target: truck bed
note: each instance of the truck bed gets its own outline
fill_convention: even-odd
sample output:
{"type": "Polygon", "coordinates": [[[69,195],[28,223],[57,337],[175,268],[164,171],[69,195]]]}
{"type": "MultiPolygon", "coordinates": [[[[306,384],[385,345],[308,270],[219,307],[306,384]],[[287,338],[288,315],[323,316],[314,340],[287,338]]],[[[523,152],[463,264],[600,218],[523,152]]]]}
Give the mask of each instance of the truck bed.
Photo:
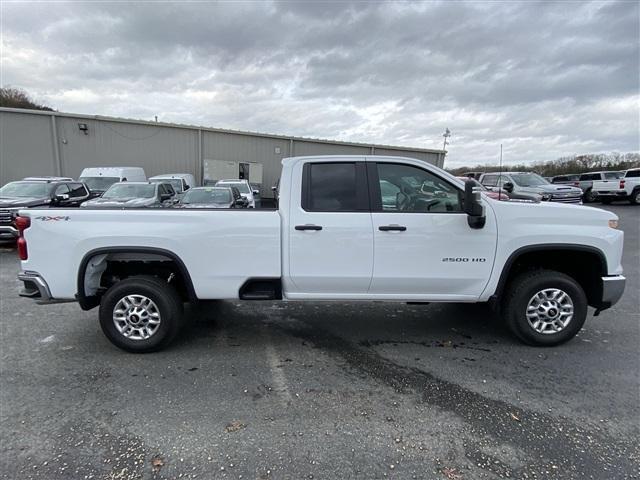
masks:
{"type": "Polygon", "coordinates": [[[52,296],[58,299],[73,299],[77,291],[77,273],[84,256],[103,247],[136,247],[169,251],[175,253],[184,263],[191,277],[197,298],[237,298],[239,289],[248,278],[277,278],[281,276],[280,213],[274,210],[214,210],[130,209],[126,210],[82,209],[31,209],[21,211],[19,215],[31,217],[31,227],[24,231],[30,257],[22,265],[27,272],[30,265],[37,265],[37,271],[49,281],[52,296]]]}

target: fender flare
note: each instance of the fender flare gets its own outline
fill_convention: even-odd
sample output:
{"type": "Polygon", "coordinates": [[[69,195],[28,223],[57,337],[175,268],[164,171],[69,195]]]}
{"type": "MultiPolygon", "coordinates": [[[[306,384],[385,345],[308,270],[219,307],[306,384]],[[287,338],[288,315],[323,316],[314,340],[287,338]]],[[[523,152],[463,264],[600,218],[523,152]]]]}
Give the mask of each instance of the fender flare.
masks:
{"type": "Polygon", "coordinates": [[[89,296],[85,295],[84,282],[87,266],[90,260],[97,255],[115,253],[143,253],[161,255],[171,259],[176,265],[185,281],[188,295],[190,301],[194,302],[198,300],[190,275],[186,266],[179,256],[173,252],[162,248],[133,246],[129,247],[104,247],[91,250],[84,255],[79,265],[77,277],[77,291],[76,298],[80,306],[84,310],[89,310],[95,307],[99,304],[99,297],[95,296],[89,296]]]}
{"type": "Polygon", "coordinates": [[[594,254],[600,259],[600,271],[602,276],[606,276],[608,272],[607,260],[602,250],[591,246],[576,244],[538,244],[534,245],[529,245],[521,247],[512,252],[504,264],[494,293],[491,297],[494,301],[501,297],[504,291],[506,282],[513,265],[522,255],[534,252],[556,250],[576,251],[594,254]]]}

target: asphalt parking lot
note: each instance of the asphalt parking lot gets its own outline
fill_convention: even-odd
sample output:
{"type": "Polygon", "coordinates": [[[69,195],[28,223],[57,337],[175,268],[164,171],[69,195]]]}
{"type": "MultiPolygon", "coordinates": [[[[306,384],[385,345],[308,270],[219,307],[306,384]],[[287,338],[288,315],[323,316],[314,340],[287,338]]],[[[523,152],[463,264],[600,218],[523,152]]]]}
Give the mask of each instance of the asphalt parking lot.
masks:
{"type": "Polygon", "coordinates": [[[5,247],[0,253],[0,470],[2,479],[164,479],[174,478],[293,479],[408,478],[456,480],[482,478],[640,478],[640,208],[628,205],[612,205],[626,234],[624,260],[627,289],[620,303],[597,317],[589,316],[584,330],[570,344],[548,349],[523,346],[512,338],[487,307],[471,305],[339,304],[215,303],[191,312],[192,321],[176,343],[167,351],[146,355],[129,355],[113,347],[100,332],[96,311],[82,312],[76,304],[40,306],[17,296],[17,253],[5,247]]]}

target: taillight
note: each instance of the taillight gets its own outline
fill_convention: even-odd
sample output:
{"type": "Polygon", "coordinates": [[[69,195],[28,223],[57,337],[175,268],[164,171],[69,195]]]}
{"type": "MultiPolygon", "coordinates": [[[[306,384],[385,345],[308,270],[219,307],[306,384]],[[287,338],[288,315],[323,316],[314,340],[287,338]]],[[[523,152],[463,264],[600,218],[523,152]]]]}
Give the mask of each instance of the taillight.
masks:
{"type": "Polygon", "coordinates": [[[574,186],[578,186],[581,184],[578,182],[574,182],[574,186]]]}
{"type": "Polygon", "coordinates": [[[625,180],[620,180],[619,184],[619,188],[622,189],[626,188],[625,187],[625,180]]]}
{"type": "Polygon", "coordinates": [[[17,228],[19,233],[19,237],[17,241],[17,249],[20,260],[27,260],[28,258],[27,243],[24,237],[24,231],[30,227],[30,218],[18,216],[15,220],[16,229],[17,228]]]}

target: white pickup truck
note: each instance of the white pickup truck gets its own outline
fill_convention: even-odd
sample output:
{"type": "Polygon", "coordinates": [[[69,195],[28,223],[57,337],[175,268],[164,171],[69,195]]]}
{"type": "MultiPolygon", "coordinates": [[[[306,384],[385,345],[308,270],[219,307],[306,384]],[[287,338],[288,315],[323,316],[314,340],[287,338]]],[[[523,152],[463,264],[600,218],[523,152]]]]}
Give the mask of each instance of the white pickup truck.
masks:
{"type": "Polygon", "coordinates": [[[615,200],[627,200],[632,204],[636,205],[640,204],[640,168],[633,168],[626,171],[624,176],[620,178],[607,180],[595,181],[593,183],[592,191],[596,194],[598,199],[603,203],[608,204],[615,200]]]}
{"type": "Polygon", "coordinates": [[[618,302],[625,286],[621,263],[623,239],[615,214],[599,209],[567,204],[497,201],[473,191],[474,186],[420,160],[394,157],[326,156],[283,159],[278,210],[135,209],[21,210],[16,222],[20,232],[18,247],[22,269],[18,277],[25,285],[20,294],[40,302],[75,301],[85,310],[98,306],[101,328],[116,346],[131,352],[153,351],[166,346],[181,328],[184,302],[215,299],[315,301],[489,302],[497,307],[514,334],[529,345],[555,345],[571,339],[583,327],[589,304],[598,312],[618,302]]]}

